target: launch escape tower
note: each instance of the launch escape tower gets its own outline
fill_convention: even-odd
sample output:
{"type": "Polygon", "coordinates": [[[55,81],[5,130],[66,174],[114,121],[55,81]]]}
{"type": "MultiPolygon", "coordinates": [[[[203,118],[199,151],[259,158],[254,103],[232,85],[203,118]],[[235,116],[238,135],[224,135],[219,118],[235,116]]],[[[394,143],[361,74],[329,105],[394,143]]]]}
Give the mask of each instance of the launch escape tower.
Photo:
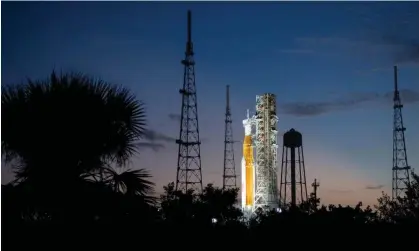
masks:
{"type": "Polygon", "coordinates": [[[255,137],[256,155],[256,178],[254,204],[255,209],[268,206],[271,208],[278,208],[277,183],[277,128],[278,118],[276,115],[276,98],[274,94],[267,93],[260,96],[256,96],[256,112],[255,117],[256,133],[255,137]]]}
{"type": "Polygon", "coordinates": [[[230,106],[229,97],[229,87],[227,84],[226,89],[226,102],[225,125],[225,129],[224,152],[224,157],[223,180],[223,189],[230,188],[236,188],[237,185],[236,182],[235,161],[234,156],[234,146],[232,126],[232,122],[230,106]]]}
{"type": "Polygon", "coordinates": [[[184,66],[184,77],[183,88],[179,90],[179,91],[182,96],[182,101],[180,127],[179,138],[175,141],[179,145],[177,166],[176,191],[183,191],[185,192],[190,189],[193,189],[198,192],[202,192],[202,174],[201,165],[200,144],[197,103],[194,66],[195,65],[193,48],[193,44],[191,38],[191,11],[188,11],[187,28],[187,42],[186,44],[185,59],[181,61],[184,66]]]}
{"type": "Polygon", "coordinates": [[[307,200],[307,193],[305,169],[304,160],[303,148],[302,143],[302,134],[292,128],[291,130],[285,133],[283,137],[283,144],[282,161],[280,179],[281,177],[280,188],[280,194],[281,204],[285,205],[291,202],[291,206],[296,206],[298,202],[300,203],[307,200]]]}
{"type": "Polygon", "coordinates": [[[403,192],[407,189],[407,185],[410,184],[410,167],[407,160],[406,148],[404,132],[407,129],[403,126],[402,111],[403,106],[400,97],[398,88],[397,73],[397,66],[394,66],[394,97],[393,99],[394,103],[393,110],[394,108],[393,141],[393,157],[392,180],[392,198],[394,199],[399,196],[403,196],[403,192]]]}

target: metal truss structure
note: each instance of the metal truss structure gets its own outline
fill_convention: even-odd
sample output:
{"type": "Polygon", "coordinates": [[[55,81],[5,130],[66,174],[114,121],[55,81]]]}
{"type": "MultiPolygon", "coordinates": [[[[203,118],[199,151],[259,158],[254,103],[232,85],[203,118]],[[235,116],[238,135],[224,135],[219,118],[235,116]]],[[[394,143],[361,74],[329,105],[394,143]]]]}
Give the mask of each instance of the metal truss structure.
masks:
{"type": "Polygon", "coordinates": [[[185,192],[191,189],[199,193],[201,193],[203,189],[202,180],[201,159],[199,130],[196,89],[195,80],[195,65],[193,48],[193,44],[191,38],[191,11],[188,11],[188,31],[186,47],[185,58],[182,62],[184,66],[184,79],[183,88],[179,90],[179,91],[182,96],[182,102],[180,126],[179,139],[175,141],[179,146],[178,151],[177,174],[175,191],[181,191],[185,192]]]}
{"type": "Polygon", "coordinates": [[[392,179],[392,198],[395,199],[400,196],[406,191],[407,187],[410,183],[410,170],[411,168],[408,164],[406,150],[405,136],[404,133],[406,129],[403,124],[402,110],[403,106],[401,101],[399,92],[398,88],[397,73],[397,66],[394,66],[394,97],[393,99],[394,103],[393,110],[394,108],[393,141],[393,156],[392,179]]]}
{"type": "Polygon", "coordinates": [[[226,102],[225,125],[225,129],[224,152],[224,157],[223,180],[223,189],[234,188],[237,186],[236,181],[235,160],[234,157],[234,145],[232,125],[231,109],[230,108],[229,87],[227,84],[226,91],[226,102]]]}
{"type": "Polygon", "coordinates": [[[253,142],[255,142],[255,163],[256,177],[254,205],[254,209],[268,207],[272,209],[278,207],[277,178],[277,128],[278,118],[276,115],[276,98],[274,94],[268,93],[260,96],[256,96],[256,114],[254,115],[255,125],[255,138],[253,142]]]}

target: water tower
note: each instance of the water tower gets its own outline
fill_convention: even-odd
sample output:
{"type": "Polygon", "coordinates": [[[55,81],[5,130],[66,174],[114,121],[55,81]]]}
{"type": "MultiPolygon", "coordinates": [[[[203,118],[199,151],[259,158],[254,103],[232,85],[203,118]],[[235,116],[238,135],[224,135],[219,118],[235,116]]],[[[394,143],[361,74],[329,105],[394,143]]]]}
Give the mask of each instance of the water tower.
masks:
{"type": "Polygon", "coordinates": [[[283,135],[283,143],[282,160],[280,180],[280,201],[281,205],[286,205],[290,203],[292,206],[296,206],[297,204],[307,200],[308,196],[307,191],[303,149],[302,142],[302,134],[295,130],[291,129],[283,135]]]}

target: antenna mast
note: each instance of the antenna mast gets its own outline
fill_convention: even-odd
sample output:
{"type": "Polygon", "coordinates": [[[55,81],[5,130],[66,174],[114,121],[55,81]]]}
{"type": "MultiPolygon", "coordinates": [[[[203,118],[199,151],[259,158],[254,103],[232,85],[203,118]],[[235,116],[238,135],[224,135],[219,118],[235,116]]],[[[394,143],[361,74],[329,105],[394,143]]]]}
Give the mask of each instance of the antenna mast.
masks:
{"type": "Polygon", "coordinates": [[[317,190],[320,185],[319,181],[318,183],[317,180],[316,178],[312,184],[313,190],[313,196],[316,202],[317,202],[317,190]]]}
{"type": "Polygon", "coordinates": [[[203,191],[202,178],[200,144],[197,103],[194,65],[195,65],[192,39],[191,38],[191,11],[188,11],[187,32],[187,42],[186,44],[185,59],[181,61],[184,66],[184,77],[183,88],[179,90],[179,91],[182,96],[182,102],[180,126],[179,139],[175,141],[179,146],[177,168],[176,191],[180,191],[187,192],[190,188],[200,193],[203,191]]]}
{"type": "Polygon", "coordinates": [[[403,125],[402,110],[403,106],[401,101],[399,92],[398,87],[397,70],[397,66],[394,66],[394,99],[393,97],[394,105],[393,107],[394,111],[393,140],[393,157],[392,180],[392,198],[395,199],[400,196],[402,196],[402,193],[406,191],[408,184],[410,184],[410,167],[408,164],[406,150],[405,137],[404,133],[406,129],[403,125]]]}
{"type": "Polygon", "coordinates": [[[224,161],[223,184],[223,189],[230,188],[234,188],[237,186],[236,181],[235,165],[234,152],[234,144],[233,137],[232,122],[230,106],[229,89],[229,84],[226,87],[226,102],[225,125],[225,129],[224,152],[224,161]]]}

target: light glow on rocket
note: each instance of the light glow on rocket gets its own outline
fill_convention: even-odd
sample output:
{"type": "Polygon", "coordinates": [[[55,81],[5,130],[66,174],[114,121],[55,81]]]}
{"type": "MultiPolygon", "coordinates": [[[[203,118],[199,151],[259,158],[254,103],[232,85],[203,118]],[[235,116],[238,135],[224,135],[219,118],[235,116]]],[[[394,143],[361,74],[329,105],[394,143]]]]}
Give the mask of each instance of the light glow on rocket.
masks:
{"type": "Polygon", "coordinates": [[[251,131],[251,122],[248,114],[247,119],[243,121],[245,131],[245,135],[243,145],[242,171],[242,207],[246,209],[252,208],[254,204],[254,191],[255,189],[254,184],[254,180],[255,171],[254,166],[253,149],[253,145],[251,131]]]}

